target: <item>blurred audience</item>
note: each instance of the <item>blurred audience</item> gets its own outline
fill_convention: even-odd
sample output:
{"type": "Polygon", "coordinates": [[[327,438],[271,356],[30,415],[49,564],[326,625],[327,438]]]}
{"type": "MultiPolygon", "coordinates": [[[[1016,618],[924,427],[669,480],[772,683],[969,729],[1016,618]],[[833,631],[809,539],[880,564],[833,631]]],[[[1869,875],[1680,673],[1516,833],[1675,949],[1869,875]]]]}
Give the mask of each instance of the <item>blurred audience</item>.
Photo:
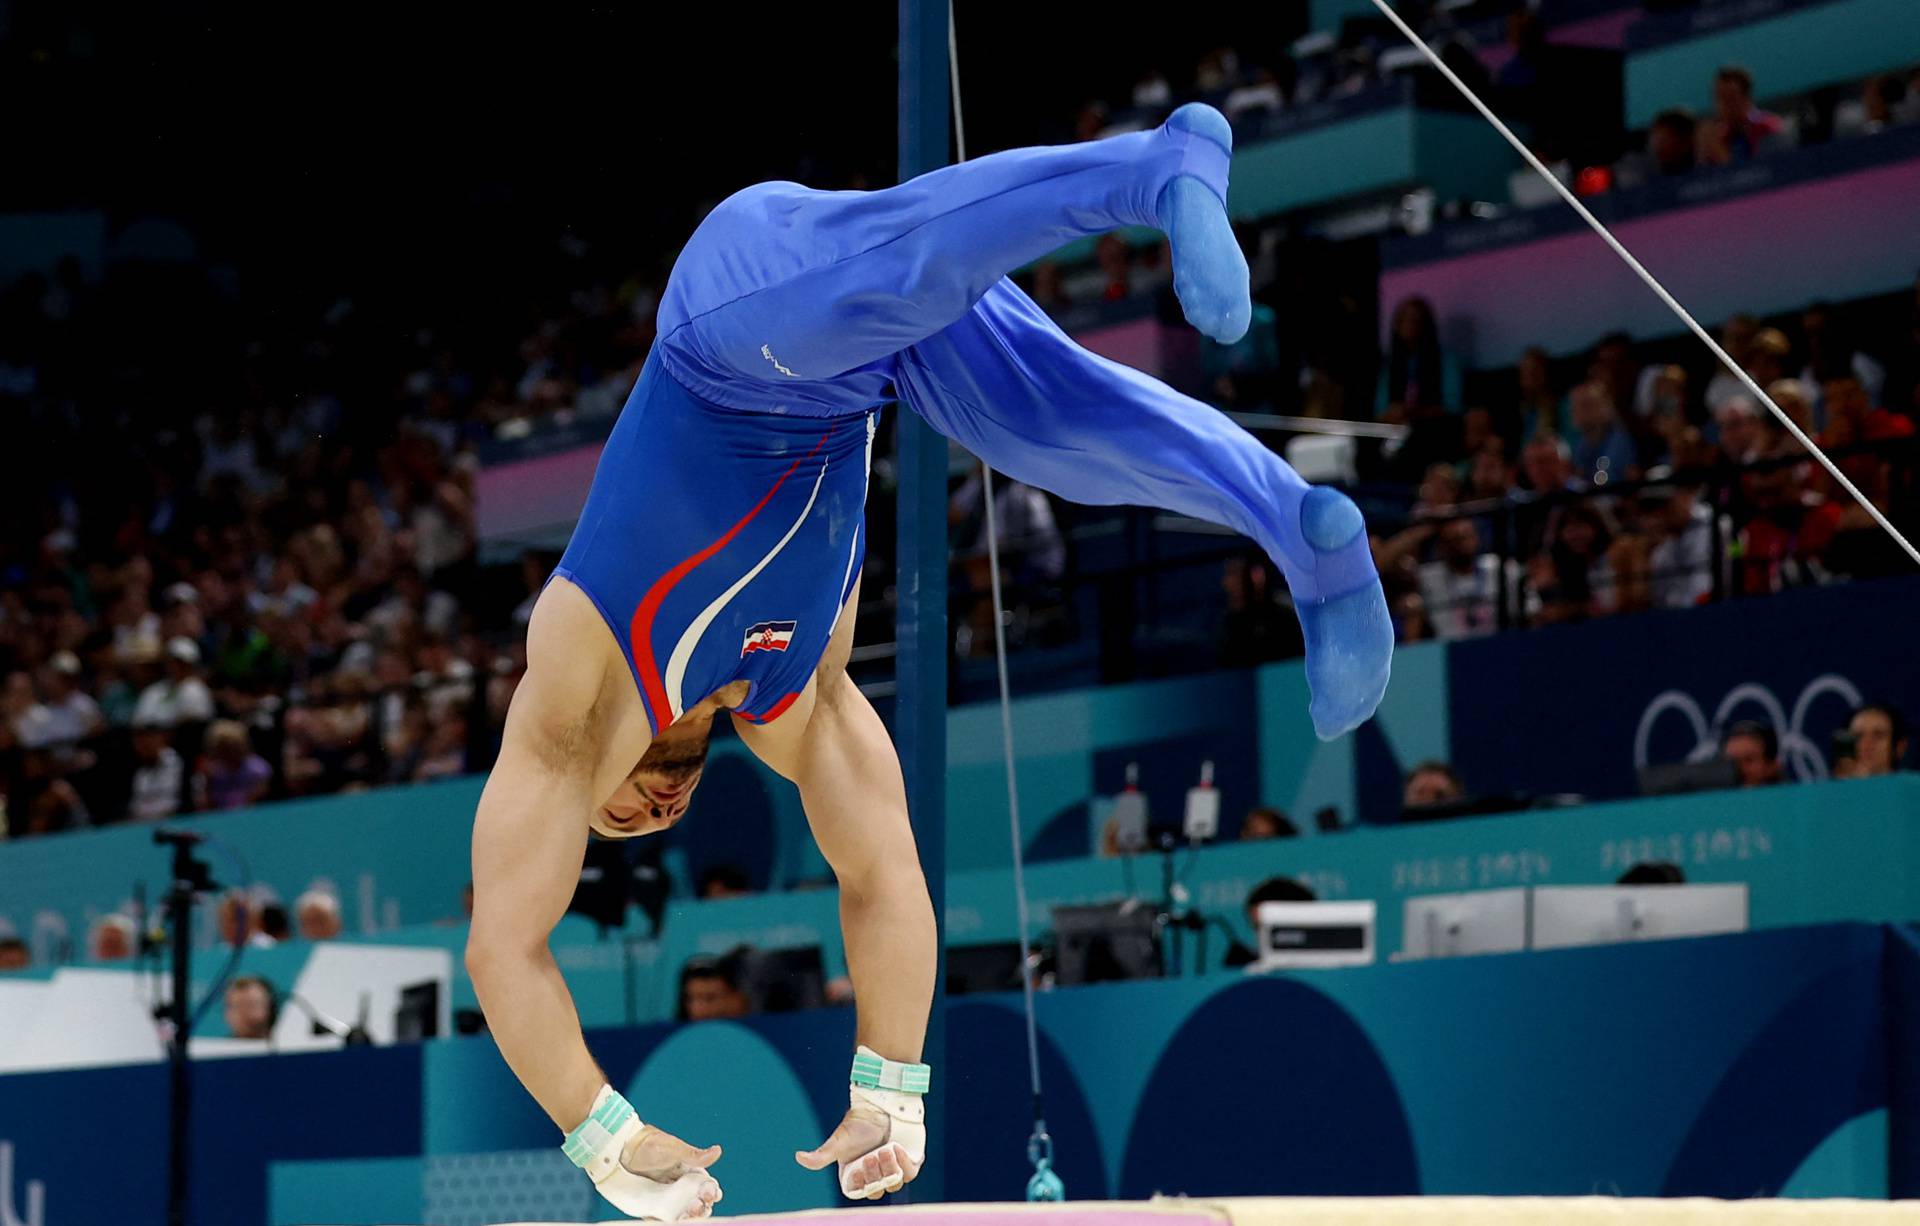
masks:
{"type": "Polygon", "coordinates": [[[1782,767],[1779,757],[1778,735],[1770,725],[1754,721],[1740,721],[1729,727],[1722,737],[1722,754],[1734,767],[1739,787],[1748,788],[1774,785],[1782,781],[1782,767]]]}
{"type": "Polygon", "coordinates": [[[1493,633],[1498,627],[1497,603],[1502,597],[1503,574],[1510,589],[1513,575],[1504,571],[1501,559],[1492,553],[1482,552],[1479,531],[1471,521],[1457,517],[1439,526],[1434,560],[1419,565],[1418,590],[1435,637],[1446,640],[1473,638],[1493,633]]]}
{"type": "Polygon", "coordinates": [[[174,816],[181,807],[186,779],[183,758],[169,743],[167,725],[149,719],[134,725],[132,739],[135,766],[131,776],[131,792],[127,809],[129,820],[156,821],[174,816]]]}
{"type": "Polygon", "coordinates": [[[1288,817],[1278,809],[1266,806],[1257,806],[1248,810],[1243,818],[1238,838],[1242,841],[1253,841],[1296,837],[1299,831],[1288,817]]]}
{"type": "Polygon", "coordinates": [[[1832,768],[1836,778],[1862,778],[1884,775],[1905,769],[1910,745],[1910,726],[1903,711],[1889,704],[1872,703],[1861,706],[1854,712],[1841,739],[1841,753],[1832,768]]]}
{"type": "Polygon", "coordinates": [[[242,975],[234,978],[227,987],[223,1003],[224,1018],[232,1038],[265,1041],[270,1038],[278,1014],[278,995],[270,983],[258,975],[242,975]]]}
{"type": "Polygon", "coordinates": [[[91,926],[88,936],[88,953],[91,960],[105,962],[129,960],[138,950],[138,930],[133,920],[127,916],[115,913],[99,918],[91,926]]]}
{"type": "Polygon", "coordinates": [[[1713,114],[1697,126],[1697,157],[1700,165],[1724,166],[1749,160],[1758,155],[1766,143],[1780,136],[1786,127],[1781,117],[1759,108],[1754,101],[1754,82],[1751,73],[1736,64],[1720,68],[1713,80],[1713,114]]]}
{"type": "Polygon", "coordinates": [[[1434,309],[1426,299],[1415,296],[1401,301],[1393,310],[1378,402],[1382,420],[1399,423],[1461,410],[1460,370],[1455,360],[1442,349],[1434,309]]]}
{"type": "Polygon", "coordinates": [[[341,904],[338,895],[329,889],[315,888],[304,893],[295,901],[294,917],[300,939],[311,941],[336,940],[344,929],[341,904]]]}
{"type": "Polygon", "coordinates": [[[1463,781],[1450,764],[1437,760],[1427,760],[1416,765],[1408,774],[1403,791],[1403,806],[1410,809],[1435,806],[1462,800],[1466,795],[1463,781]]]}
{"type": "Polygon", "coordinates": [[[743,988],[739,959],[730,957],[699,957],[688,960],[680,975],[678,1019],[687,1022],[733,1019],[745,1016],[751,1012],[750,1002],[743,988]]]}
{"type": "Polygon", "coordinates": [[[1574,472],[1578,479],[1597,486],[1620,480],[1628,480],[1637,475],[1636,453],[1632,440],[1621,423],[1612,389],[1604,383],[1593,381],[1575,387],[1569,397],[1573,436],[1569,441],[1574,472]]]}
{"type": "MultiPolygon", "coordinates": [[[[1245,904],[1245,916],[1248,927],[1258,943],[1260,931],[1258,911],[1263,904],[1271,902],[1292,903],[1318,901],[1315,892],[1302,881],[1287,877],[1274,877],[1261,882],[1248,895],[1245,904]]],[[[1236,938],[1230,943],[1222,964],[1228,968],[1242,968],[1260,961],[1260,952],[1256,947],[1248,945],[1236,938]]]]}
{"type": "Polygon", "coordinates": [[[193,787],[197,808],[217,810],[238,808],[257,803],[266,797],[273,771],[264,758],[253,752],[246,727],[235,720],[218,720],[208,727],[205,740],[205,753],[195,772],[193,787]]]}
{"type": "Polygon", "coordinates": [[[697,897],[709,900],[742,897],[756,892],[746,871],[738,865],[723,863],[710,866],[701,873],[697,890],[697,897]]]}

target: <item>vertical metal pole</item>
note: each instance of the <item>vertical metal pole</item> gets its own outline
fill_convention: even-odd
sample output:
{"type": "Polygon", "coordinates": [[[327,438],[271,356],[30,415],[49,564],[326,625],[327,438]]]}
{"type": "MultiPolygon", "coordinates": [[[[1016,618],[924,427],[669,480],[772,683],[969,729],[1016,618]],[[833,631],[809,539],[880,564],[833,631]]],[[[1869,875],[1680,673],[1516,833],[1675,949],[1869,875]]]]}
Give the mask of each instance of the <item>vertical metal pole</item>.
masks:
{"type": "MultiPolygon", "coordinates": [[[[914,1202],[944,1200],[944,1159],[949,1147],[941,1079],[952,1075],[945,1061],[945,885],[946,839],[944,804],[947,673],[947,442],[913,414],[896,409],[898,485],[896,607],[897,653],[896,735],[919,852],[941,932],[934,995],[924,1059],[935,1068],[935,1086],[927,1101],[929,1144],[926,1166],[912,1188],[914,1202]]],[[[948,0],[899,0],[898,176],[901,182],[949,163],[949,119],[948,0]]]]}
{"type": "Polygon", "coordinates": [[[169,1142],[167,1226],[187,1226],[191,1164],[191,1068],[188,1048],[191,1010],[190,943],[194,892],[186,843],[174,845],[174,883],[167,900],[171,958],[171,998],[167,1009],[173,1029],[168,1046],[169,1070],[169,1142]]]}

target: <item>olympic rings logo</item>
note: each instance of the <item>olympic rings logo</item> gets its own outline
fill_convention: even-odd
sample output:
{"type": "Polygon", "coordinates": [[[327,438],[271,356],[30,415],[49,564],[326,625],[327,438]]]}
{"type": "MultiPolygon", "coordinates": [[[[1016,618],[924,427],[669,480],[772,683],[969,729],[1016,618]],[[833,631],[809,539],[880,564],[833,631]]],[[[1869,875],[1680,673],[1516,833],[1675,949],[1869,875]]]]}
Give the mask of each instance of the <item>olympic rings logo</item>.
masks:
{"type": "Polygon", "coordinates": [[[1704,762],[1719,754],[1721,738],[1733,712],[1745,702],[1759,707],[1767,722],[1777,733],[1781,763],[1796,777],[1803,780],[1823,780],[1829,775],[1825,752],[1804,731],[1804,722],[1814,701],[1831,693],[1847,703],[1850,710],[1862,706],[1863,698],[1855,685],[1843,676],[1831,673],[1818,676],[1807,685],[1793,705],[1790,718],[1778,698],[1764,685],[1751,682],[1737,685],[1723,698],[1709,723],[1700,705],[1685,690],[1666,690],[1653,699],[1641,716],[1634,741],[1634,763],[1637,770],[1648,766],[1649,741],[1660,716],[1671,710],[1685,719],[1693,731],[1696,743],[1685,759],[1690,763],[1704,762]]]}

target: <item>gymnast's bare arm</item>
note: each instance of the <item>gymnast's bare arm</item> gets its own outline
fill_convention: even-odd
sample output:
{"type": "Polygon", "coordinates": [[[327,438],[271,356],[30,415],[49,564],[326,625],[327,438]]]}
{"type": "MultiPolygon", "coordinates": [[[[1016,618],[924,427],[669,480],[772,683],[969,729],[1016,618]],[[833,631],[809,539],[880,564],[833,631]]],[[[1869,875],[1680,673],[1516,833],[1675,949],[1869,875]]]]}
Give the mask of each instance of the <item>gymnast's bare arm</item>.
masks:
{"type": "MultiPolygon", "coordinates": [[[[577,1012],[547,943],[575,890],[592,816],[602,798],[614,793],[649,744],[649,730],[621,652],[585,594],[557,578],[540,597],[528,627],[527,671],[512,700],[501,752],[479,802],[473,838],[474,911],[465,961],[492,1034],[512,1071],[563,1132],[585,1121],[605,1080],[584,1042],[577,1012]]],[[[626,1151],[624,1166],[649,1178],[671,1181],[681,1167],[706,1166],[719,1157],[717,1148],[700,1152],[672,1137],[649,1128],[626,1151]]]]}
{"type": "MultiPolygon", "coordinates": [[[[899,759],[880,719],[844,670],[852,642],[857,589],[842,611],[823,661],[800,699],[782,717],[762,727],[735,720],[743,740],[768,766],[797,785],[815,839],[839,881],[844,943],[857,1006],[857,1041],[893,1061],[920,1061],[934,983],[937,948],[935,921],[908,814],[899,759]]],[[[820,1148],[795,1154],[798,1162],[812,1170],[840,1163],[843,1187],[874,1198],[911,1180],[920,1169],[888,1141],[886,1115],[853,1110],[820,1148]]]]}

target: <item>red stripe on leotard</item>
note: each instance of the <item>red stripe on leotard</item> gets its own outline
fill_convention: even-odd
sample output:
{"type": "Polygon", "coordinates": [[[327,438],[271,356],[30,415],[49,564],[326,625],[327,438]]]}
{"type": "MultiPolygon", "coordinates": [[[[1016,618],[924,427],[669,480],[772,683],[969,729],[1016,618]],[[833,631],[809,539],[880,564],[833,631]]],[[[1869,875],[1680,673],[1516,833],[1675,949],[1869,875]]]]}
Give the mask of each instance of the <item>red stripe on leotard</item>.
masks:
{"type": "Polygon", "coordinates": [[[818,452],[831,435],[824,433],[806,455],[794,461],[759,501],[737,522],[714,542],[666,572],[646,592],[633,615],[630,627],[630,644],[642,694],[656,733],[671,724],[675,718],[653,650],[651,636],[654,620],[667,595],[685,576],[725,547],[771,500],[784,483],[801,464],[818,452]]]}

